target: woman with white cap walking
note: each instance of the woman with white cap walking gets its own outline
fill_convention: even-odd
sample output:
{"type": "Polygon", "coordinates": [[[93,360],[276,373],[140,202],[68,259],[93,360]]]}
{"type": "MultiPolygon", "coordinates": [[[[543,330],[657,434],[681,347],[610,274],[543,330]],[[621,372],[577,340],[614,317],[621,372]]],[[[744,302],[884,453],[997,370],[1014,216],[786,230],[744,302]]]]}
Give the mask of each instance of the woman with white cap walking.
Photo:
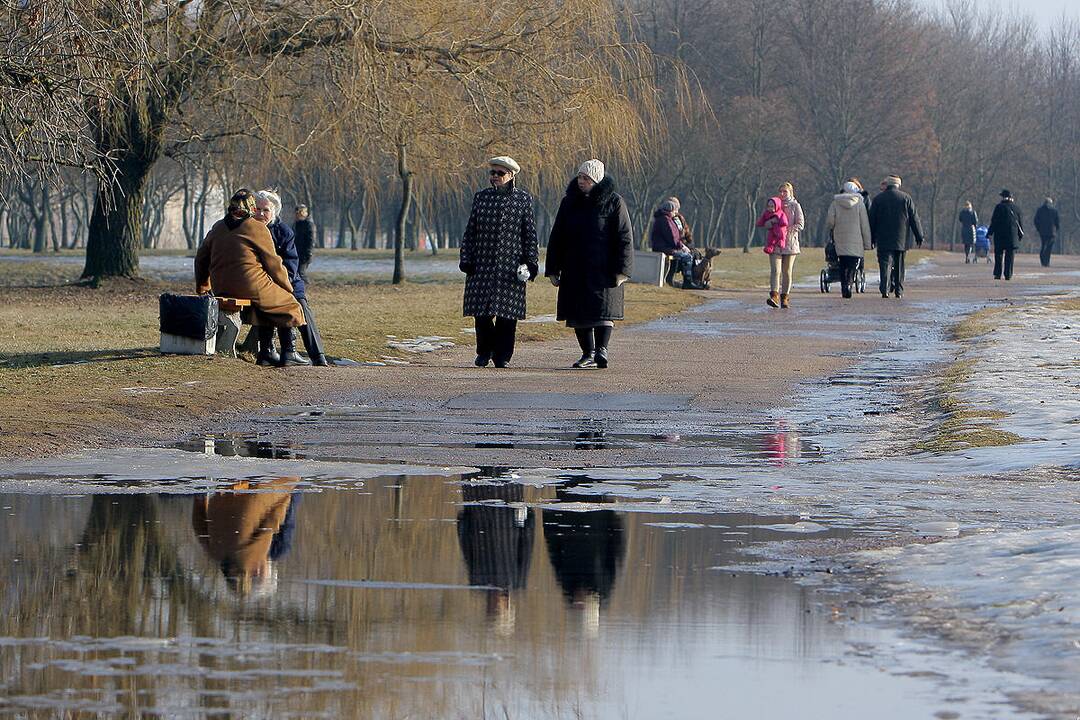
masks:
{"type": "Polygon", "coordinates": [[[557,317],[575,330],[582,354],[572,366],[580,368],[608,368],[608,349],[615,321],[624,318],[624,285],[633,270],[633,236],[626,203],[616,191],[613,179],[605,173],[604,163],[592,158],[581,165],[575,178],[570,182],[553,224],[548,245],[545,273],[558,288],[557,317]]]}
{"type": "Polygon", "coordinates": [[[513,354],[517,321],[526,318],[526,282],[535,278],[538,272],[538,253],[533,197],[524,190],[516,187],[515,179],[520,170],[519,164],[510,156],[497,156],[488,161],[490,186],[474,195],[471,212],[460,248],[459,269],[466,274],[463,315],[475,318],[477,350],[475,364],[483,368],[493,361],[496,367],[507,367],[513,354]]]}
{"type": "Polygon", "coordinates": [[[826,223],[831,234],[841,271],[842,298],[851,298],[855,274],[866,250],[871,248],[871,236],[868,215],[859,187],[855,182],[847,181],[842,187],[841,193],[835,195],[827,213],[826,223]]]}

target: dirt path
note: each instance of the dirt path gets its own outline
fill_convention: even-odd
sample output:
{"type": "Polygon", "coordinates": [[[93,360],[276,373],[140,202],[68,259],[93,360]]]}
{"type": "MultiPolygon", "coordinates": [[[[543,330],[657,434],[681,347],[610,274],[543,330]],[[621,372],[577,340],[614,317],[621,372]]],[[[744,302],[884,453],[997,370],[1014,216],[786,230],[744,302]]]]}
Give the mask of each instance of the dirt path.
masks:
{"type": "MultiPolygon", "coordinates": [[[[351,417],[349,426],[335,431],[343,443],[351,432],[361,438],[363,459],[419,462],[518,465],[642,463],[671,459],[666,448],[592,447],[588,457],[562,457],[561,449],[577,450],[581,433],[693,433],[730,417],[752,422],[788,405],[799,382],[827,377],[851,365],[861,353],[886,344],[903,345],[904,327],[944,323],[970,310],[1001,301],[1027,301],[1075,287],[1080,276],[1080,257],[1058,257],[1047,271],[1032,254],[1018,257],[1016,277],[1009,283],[992,280],[987,264],[965,265],[959,254],[937,253],[928,263],[911,268],[905,299],[881,299],[871,276],[868,292],[845,302],[837,291],[822,295],[815,284],[795,288],[791,310],[768,309],[763,290],[721,290],[704,293],[705,304],[681,315],[638,326],[618,325],[611,348],[611,367],[605,370],[573,370],[568,366],[580,354],[569,330],[558,341],[521,343],[510,369],[474,368],[470,347],[412,357],[412,365],[400,367],[254,369],[239,379],[233,372],[206,374],[197,358],[174,372],[171,380],[156,375],[152,361],[139,376],[114,380],[132,392],[105,402],[100,388],[86,397],[69,391],[51,399],[50,415],[41,418],[41,401],[63,378],[64,368],[42,368],[36,380],[42,391],[17,394],[0,411],[0,430],[10,441],[0,445],[18,457],[47,457],[80,448],[166,446],[197,433],[238,431],[264,434],[285,444],[298,429],[278,427],[259,411],[275,405],[330,407],[370,406],[394,417],[351,417]],[[521,431],[543,433],[569,442],[513,441],[521,431]],[[435,448],[440,434],[457,437],[453,447],[435,448]],[[169,384],[163,396],[136,392],[169,384]],[[232,408],[223,414],[223,396],[231,397],[232,408]],[[485,435],[484,424],[502,423],[485,435]],[[498,443],[484,440],[498,434],[498,443]]],[[[686,460],[708,462],[708,453],[686,460]]],[[[121,372],[105,363],[102,373],[121,372]]],[[[761,280],[767,277],[762,257],[761,280]]]]}
{"type": "MultiPolygon", "coordinates": [[[[342,382],[314,422],[281,424],[264,415],[234,427],[285,445],[309,436],[332,437],[351,458],[449,465],[566,466],[629,465],[671,461],[672,449],[660,443],[611,442],[611,437],[701,433],[729,419],[744,423],[764,420],[791,401],[799,383],[830,376],[857,361],[863,352],[888,344],[903,348],[905,335],[914,327],[945,324],[990,303],[1027,302],[1074,287],[1080,274],[1080,258],[1058,258],[1050,271],[1039,267],[1036,255],[1020,255],[1012,282],[993,281],[989,265],[965,265],[961,255],[944,253],[910,270],[904,299],[883,299],[876,291],[876,278],[868,278],[868,292],[845,301],[836,287],[827,295],[809,287],[795,289],[791,310],[768,309],[761,291],[712,292],[707,303],[681,315],[636,327],[617,327],[612,345],[611,366],[605,370],[570,370],[569,365],[580,354],[572,337],[520,347],[509,369],[474,368],[471,347],[417,357],[414,365],[340,374],[342,382]],[[334,417],[333,407],[371,406],[368,411],[347,410],[348,418],[334,417]],[[603,443],[590,442],[590,434],[607,436],[603,443]]],[[[678,451],[685,462],[708,463],[713,456],[706,447],[678,451]]]]}

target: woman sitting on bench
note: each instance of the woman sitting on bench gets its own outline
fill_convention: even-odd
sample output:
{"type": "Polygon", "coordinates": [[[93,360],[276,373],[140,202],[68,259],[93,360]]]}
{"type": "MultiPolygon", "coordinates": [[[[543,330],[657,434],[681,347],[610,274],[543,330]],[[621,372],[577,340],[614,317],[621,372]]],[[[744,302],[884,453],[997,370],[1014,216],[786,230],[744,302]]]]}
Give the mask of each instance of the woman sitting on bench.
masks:
{"type": "Polygon", "coordinates": [[[298,327],[304,324],[303,310],[292,293],[292,287],[282,261],[276,252],[271,235],[265,224],[255,219],[256,201],[254,194],[245,188],[232,195],[226,217],[214,224],[200,246],[195,259],[196,291],[201,294],[211,291],[220,296],[250,299],[252,303],[251,324],[258,327],[259,347],[257,358],[258,365],[276,365],[272,344],[275,327],[298,327]]]}

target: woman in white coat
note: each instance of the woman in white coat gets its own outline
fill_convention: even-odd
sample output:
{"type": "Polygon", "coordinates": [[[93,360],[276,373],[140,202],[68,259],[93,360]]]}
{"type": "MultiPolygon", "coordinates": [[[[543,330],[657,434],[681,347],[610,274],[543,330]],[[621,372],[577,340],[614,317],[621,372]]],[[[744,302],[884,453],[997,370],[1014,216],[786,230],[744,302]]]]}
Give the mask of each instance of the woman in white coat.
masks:
{"type": "Polygon", "coordinates": [[[852,285],[859,261],[863,257],[864,251],[871,248],[871,238],[868,213],[857,185],[851,181],[844,183],[841,194],[835,195],[827,214],[827,225],[831,233],[841,270],[842,298],[852,298],[852,285]]]}

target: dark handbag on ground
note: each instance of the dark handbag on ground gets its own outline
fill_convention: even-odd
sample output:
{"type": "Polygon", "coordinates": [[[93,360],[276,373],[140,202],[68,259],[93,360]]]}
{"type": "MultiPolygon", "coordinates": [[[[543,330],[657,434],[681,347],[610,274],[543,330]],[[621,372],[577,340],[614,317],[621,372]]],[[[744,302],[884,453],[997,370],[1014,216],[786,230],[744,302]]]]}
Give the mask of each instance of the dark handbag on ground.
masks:
{"type": "Polygon", "coordinates": [[[159,296],[159,310],[160,332],[204,341],[213,337],[217,334],[218,299],[211,295],[184,295],[165,293],[159,296]]]}

